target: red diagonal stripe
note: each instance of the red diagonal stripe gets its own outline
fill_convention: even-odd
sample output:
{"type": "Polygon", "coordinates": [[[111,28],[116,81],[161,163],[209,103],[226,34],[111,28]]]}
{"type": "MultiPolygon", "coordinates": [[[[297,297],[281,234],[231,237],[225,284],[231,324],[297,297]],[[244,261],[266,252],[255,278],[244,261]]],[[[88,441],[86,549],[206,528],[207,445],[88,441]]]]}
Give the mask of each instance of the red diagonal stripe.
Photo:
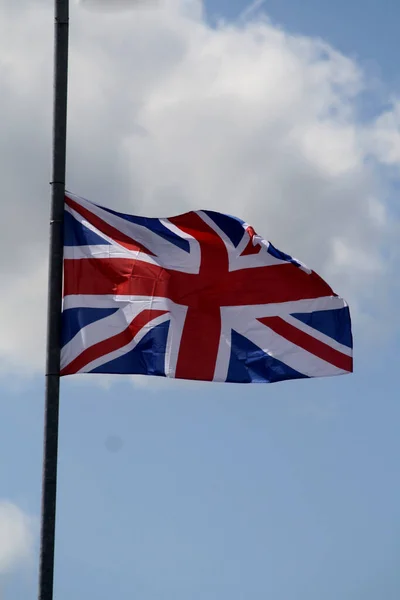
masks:
{"type": "Polygon", "coordinates": [[[254,239],[250,238],[247,245],[243,251],[242,252],[240,256],[252,255],[259,254],[262,247],[259,243],[255,245],[253,244],[253,240],[254,239]]]}
{"type": "Polygon", "coordinates": [[[78,213],[101,232],[105,234],[117,242],[124,247],[130,250],[138,250],[146,254],[154,256],[155,255],[141,244],[109,224],[105,221],[70,198],[66,196],[64,201],[67,205],[78,213]]]}
{"type": "Polygon", "coordinates": [[[159,310],[144,310],[134,318],[127,328],[122,332],[98,343],[86,349],[76,358],[61,371],[61,376],[77,373],[81,369],[94,360],[102,356],[104,356],[130,343],[140,330],[151,321],[157,317],[168,312],[159,310]]]}
{"type": "Polygon", "coordinates": [[[246,229],[246,233],[247,233],[249,237],[249,241],[246,247],[241,254],[241,256],[252,255],[257,254],[260,252],[261,248],[261,244],[257,243],[259,244],[254,245],[253,242],[253,238],[257,235],[254,229],[250,226],[249,225],[246,229]]]}
{"type": "Polygon", "coordinates": [[[352,372],[353,370],[353,364],[352,357],[346,355],[336,350],[324,343],[283,320],[281,317],[265,317],[257,320],[271,329],[276,333],[298,346],[342,370],[352,372]]]}

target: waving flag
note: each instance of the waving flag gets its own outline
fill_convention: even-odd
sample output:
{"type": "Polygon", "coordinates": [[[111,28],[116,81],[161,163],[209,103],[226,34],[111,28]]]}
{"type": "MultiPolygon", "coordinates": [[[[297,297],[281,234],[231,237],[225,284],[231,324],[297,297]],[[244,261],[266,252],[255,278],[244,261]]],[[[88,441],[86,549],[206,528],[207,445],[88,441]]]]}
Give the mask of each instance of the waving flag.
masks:
{"type": "Polygon", "coordinates": [[[144,374],[196,380],[246,383],[341,375],[352,371],[352,333],[348,306],[316,273],[260,237],[249,225],[234,217],[206,210],[191,212],[170,218],[146,218],[119,213],[68,193],[65,202],[63,333],[61,365],[63,375],[78,373],[144,374]]]}

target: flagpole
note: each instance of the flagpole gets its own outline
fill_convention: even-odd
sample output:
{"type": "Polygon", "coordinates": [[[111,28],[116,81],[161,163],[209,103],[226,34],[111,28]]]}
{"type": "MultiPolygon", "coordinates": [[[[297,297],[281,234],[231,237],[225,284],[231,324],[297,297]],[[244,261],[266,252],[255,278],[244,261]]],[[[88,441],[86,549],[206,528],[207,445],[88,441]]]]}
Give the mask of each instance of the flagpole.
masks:
{"type": "Polygon", "coordinates": [[[65,187],[68,63],[68,36],[69,0],[54,0],[55,30],[54,71],[53,139],[50,226],[49,264],[46,373],[43,473],[42,480],[42,503],[39,578],[39,600],[53,600],[55,537],[59,411],[60,367],[62,283],[63,263],[63,218],[65,187]]]}

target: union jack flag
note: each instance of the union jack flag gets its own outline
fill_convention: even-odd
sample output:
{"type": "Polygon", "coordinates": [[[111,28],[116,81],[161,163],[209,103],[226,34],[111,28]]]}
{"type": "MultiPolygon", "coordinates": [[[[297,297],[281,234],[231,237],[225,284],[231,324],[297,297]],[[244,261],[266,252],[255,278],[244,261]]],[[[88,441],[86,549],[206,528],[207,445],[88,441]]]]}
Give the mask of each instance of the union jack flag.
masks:
{"type": "Polygon", "coordinates": [[[68,193],[65,200],[64,275],[61,374],[87,373],[140,374],[195,380],[246,383],[341,375],[352,371],[352,332],[348,306],[318,275],[299,261],[280,251],[257,234],[252,227],[237,218],[207,210],[195,211],[171,218],[147,218],[119,213],[68,193]]]}

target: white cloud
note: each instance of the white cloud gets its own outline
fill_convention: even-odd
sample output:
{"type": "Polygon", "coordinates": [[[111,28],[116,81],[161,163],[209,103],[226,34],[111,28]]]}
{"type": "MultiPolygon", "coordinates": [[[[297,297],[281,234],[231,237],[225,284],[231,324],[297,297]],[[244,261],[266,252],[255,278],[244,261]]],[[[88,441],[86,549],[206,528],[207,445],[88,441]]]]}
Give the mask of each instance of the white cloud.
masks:
{"type": "MultiPolygon", "coordinates": [[[[371,286],[384,288],[390,269],[382,258],[382,248],[392,246],[391,228],[386,206],[388,183],[383,169],[400,165],[399,109],[397,104],[371,122],[363,121],[358,109],[362,95],[369,92],[361,67],[320,40],[290,35],[261,18],[211,28],[204,19],[201,2],[194,0],[163,0],[158,9],[106,14],[86,11],[73,4],[71,18],[70,101],[68,140],[68,185],[71,190],[102,203],[141,214],[169,216],[192,208],[211,208],[240,216],[254,225],[258,232],[320,272],[355,307],[371,302],[371,286]]],[[[52,8],[41,0],[7,1],[0,6],[0,160],[2,218],[0,245],[7,284],[0,301],[0,353],[4,370],[18,363],[33,369],[43,365],[45,306],[45,283],[48,221],[52,75],[52,8]]]]}
{"type": "Polygon", "coordinates": [[[381,162],[390,165],[400,165],[400,101],[394,101],[391,110],[385,112],[378,116],[371,130],[371,150],[381,162]]]}
{"type": "Polygon", "coordinates": [[[79,4],[85,8],[99,10],[111,11],[142,8],[152,7],[159,6],[162,0],[76,0],[79,4]]]}
{"type": "Polygon", "coordinates": [[[33,524],[32,519],[25,514],[22,510],[12,503],[0,500],[0,574],[4,574],[17,567],[22,563],[31,557],[33,549],[33,524]]]}
{"type": "Polygon", "coordinates": [[[2,371],[18,371],[19,375],[28,375],[31,369],[44,371],[45,365],[43,350],[46,324],[46,298],[45,291],[47,283],[47,269],[42,259],[36,265],[34,260],[32,265],[22,277],[16,277],[11,286],[5,288],[2,292],[2,305],[7,308],[7,313],[1,320],[0,355],[2,359],[2,371]]]}

